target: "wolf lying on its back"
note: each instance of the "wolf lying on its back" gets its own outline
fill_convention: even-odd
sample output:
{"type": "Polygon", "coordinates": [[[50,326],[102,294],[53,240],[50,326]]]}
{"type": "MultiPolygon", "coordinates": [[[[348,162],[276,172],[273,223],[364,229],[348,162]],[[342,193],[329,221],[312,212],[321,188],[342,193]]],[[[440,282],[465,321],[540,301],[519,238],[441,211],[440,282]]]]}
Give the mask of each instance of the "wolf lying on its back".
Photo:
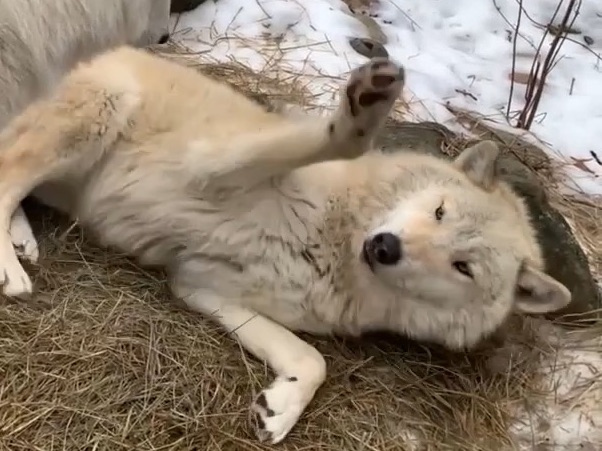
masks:
{"type": "Polygon", "coordinates": [[[464,151],[452,164],[432,157],[399,152],[391,156],[367,151],[403,87],[403,70],[387,60],[376,59],[353,71],[341,94],[339,110],[329,118],[294,119],[267,111],[226,86],[185,67],[127,47],[100,56],[71,73],[53,98],[33,104],[0,135],[0,273],[5,291],[26,297],[32,287],[14,252],[7,231],[10,215],[22,198],[33,190],[43,202],[65,211],[96,232],[104,242],[138,257],[142,263],[167,266],[173,291],[193,309],[213,317],[234,334],[251,353],[268,362],[278,377],[252,404],[259,438],[276,443],[285,438],[325,378],[325,361],[318,351],[289,331],[354,334],[372,330],[388,330],[458,348],[472,346],[497,328],[511,311],[545,312],[565,306],[571,298],[568,289],[542,272],[542,258],[523,204],[496,176],[497,147],[487,141],[464,151]]]}
{"type": "MultiPolygon", "coordinates": [[[[109,48],[124,44],[144,46],[166,40],[168,35],[170,0],[0,0],[0,130],[32,101],[52,90],[63,76],[73,68],[75,64],[109,48]]],[[[24,257],[36,262],[38,257],[37,244],[23,210],[19,208],[13,217],[11,232],[14,245],[18,247],[24,257]]]]}

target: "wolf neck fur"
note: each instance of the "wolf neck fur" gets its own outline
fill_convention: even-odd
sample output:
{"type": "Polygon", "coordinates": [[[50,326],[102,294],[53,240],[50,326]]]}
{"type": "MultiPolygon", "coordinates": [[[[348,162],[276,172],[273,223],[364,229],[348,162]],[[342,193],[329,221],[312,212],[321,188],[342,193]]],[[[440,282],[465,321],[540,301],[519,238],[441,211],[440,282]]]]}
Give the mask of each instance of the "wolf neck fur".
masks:
{"type": "Polygon", "coordinates": [[[373,330],[391,330],[392,303],[388,303],[370,288],[365,282],[365,269],[360,258],[360,244],[366,224],[361,218],[382,208],[378,201],[377,195],[375,202],[370,189],[373,159],[380,160],[381,155],[373,154],[355,160],[326,162],[303,168],[294,172],[287,181],[303,191],[319,205],[315,212],[321,216],[314,220],[318,226],[314,239],[318,244],[320,250],[311,254],[319,260],[320,255],[324,256],[324,262],[336,262],[334,267],[328,269],[328,292],[329,302],[321,302],[320,296],[316,296],[313,304],[320,319],[329,324],[333,331],[354,335],[373,330]],[[354,180],[353,186],[348,184],[347,180],[354,180]]]}

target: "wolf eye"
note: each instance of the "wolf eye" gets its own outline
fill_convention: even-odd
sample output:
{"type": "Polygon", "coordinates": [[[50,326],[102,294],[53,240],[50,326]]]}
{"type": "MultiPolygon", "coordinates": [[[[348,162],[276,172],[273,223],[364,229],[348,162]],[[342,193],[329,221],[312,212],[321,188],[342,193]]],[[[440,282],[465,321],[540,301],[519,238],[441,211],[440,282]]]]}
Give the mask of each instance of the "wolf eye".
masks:
{"type": "Polygon", "coordinates": [[[441,204],[435,211],[435,217],[437,221],[440,221],[443,217],[445,212],[443,208],[443,204],[441,204]]]}
{"type": "Polygon", "coordinates": [[[452,263],[452,264],[455,269],[462,274],[472,279],[473,275],[469,267],[468,263],[467,263],[463,261],[456,261],[452,263]]]}

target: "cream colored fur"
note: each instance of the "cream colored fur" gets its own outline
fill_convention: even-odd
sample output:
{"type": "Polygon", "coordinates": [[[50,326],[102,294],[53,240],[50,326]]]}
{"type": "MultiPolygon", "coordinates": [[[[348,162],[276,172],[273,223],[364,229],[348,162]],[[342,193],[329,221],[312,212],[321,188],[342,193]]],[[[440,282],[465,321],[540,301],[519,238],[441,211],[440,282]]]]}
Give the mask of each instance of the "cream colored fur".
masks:
{"type": "Polygon", "coordinates": [[[453,163],[404,151],[384,156],[370,147],[403,86],[404,71],[388,60],[376,59],[352,71],[341,92],[339,110],[331,116],[301,118],[268,112],[227,86],[182,66],[130,48],[120,48],[79,67],[62,84],[53,98],[33,104],[0,135],[0,273],[6,294],[28,297],[32,287],[14,252],[7,232],[10,216],[22,198],[32,191],[43,201],[70,214],[96,233],[103,244],[121,249],[147,264],[167,267],[173,292],[191,308],[213,318],[237,338],[249,352],[269,363],[277,379],[256,398],[251,409],[259,438],[274,443],[281,441],[292,428],[326,377],[326,362],[319,352],[292,332],[352,334],[384,329],[458,348],[473,346],[497,328],[512,311],[545,312],[565,306],[571,298],[567,289],[542,271],[542,258],[523,203],[496,175],[498,149],[488,141],[464,151],[453,163]],[[401,258],[392,264],[381,264],[374,236],[383,231],[401,242],[401,258]]]}
{"type": "MultiPolygon", "coordinates": [[[[0,0],[0,99],[0,130],[32,101],[52,90],[61,78],[79,62],[85,60],[102,51],[123,44],[142,46],[155,43],[168,34],[170,0],[0,0]]],[[[19,207],[13,217],[11,228],[12,241],[23,256],[34,262],[38,257],[37,244],[23,210],[19,207]]]]}

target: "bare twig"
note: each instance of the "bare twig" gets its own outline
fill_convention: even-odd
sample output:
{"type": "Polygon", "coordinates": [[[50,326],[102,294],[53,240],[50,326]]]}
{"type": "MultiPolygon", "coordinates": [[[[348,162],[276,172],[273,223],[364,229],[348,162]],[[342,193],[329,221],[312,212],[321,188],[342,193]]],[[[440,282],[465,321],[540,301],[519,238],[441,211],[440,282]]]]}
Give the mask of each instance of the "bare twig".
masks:
{"type": "MultiPolygon", "coordinates": [[[[558,54],[565,40],[567,35],[579,13],[581,4],[581,0],[569,0],[568,5],[563,18],[558,29],[558,33],[555,33],[549,49],[542,65],[538,60],[539,50],[535,58],[526,92],[526,104],[519,117],[516,126],[525,130],[529,130],[537,113],[538,106],[540,102],[548,75],[552,70],[556,63],[558,54]]],[[[561,1],[558,5],[550,24],[551,25],[563,2],[561,1]]],[[[542,39],[542,43],[546,38],[550,26],[547,26],[542,39]]]]}
{"type": "MultiPolygon", "coordinates": [[[[535,56],[532,62],[529,74],[527,86],[525,93],[525,106],[519,115],[519,123],[524,111],[530,107],[530,103],[533,98],[533,93],[535,85],[541,64],[540,58],[541,50],[549,32],[549,27],[543,27],[543,34],[536,49],[535,56]]],[[[564,0],[560,0],[550,20],[550,23],[554,21],[564,0]]],[[[529,17],[525,12],[525,16],[529,17]]]]}
{"type": "Polygon", "coordinates": [[[519,9],[517,21],[513,38],[512,68],[511,77],[511,83],[508,102],[506,114],[506,117],[509,118],[511,109],[512,102],[512,98],[514,93],[514,88],[516,63],[517,43],[522,15],[523,9],[523,0],[519,0],[519,9]]]}

